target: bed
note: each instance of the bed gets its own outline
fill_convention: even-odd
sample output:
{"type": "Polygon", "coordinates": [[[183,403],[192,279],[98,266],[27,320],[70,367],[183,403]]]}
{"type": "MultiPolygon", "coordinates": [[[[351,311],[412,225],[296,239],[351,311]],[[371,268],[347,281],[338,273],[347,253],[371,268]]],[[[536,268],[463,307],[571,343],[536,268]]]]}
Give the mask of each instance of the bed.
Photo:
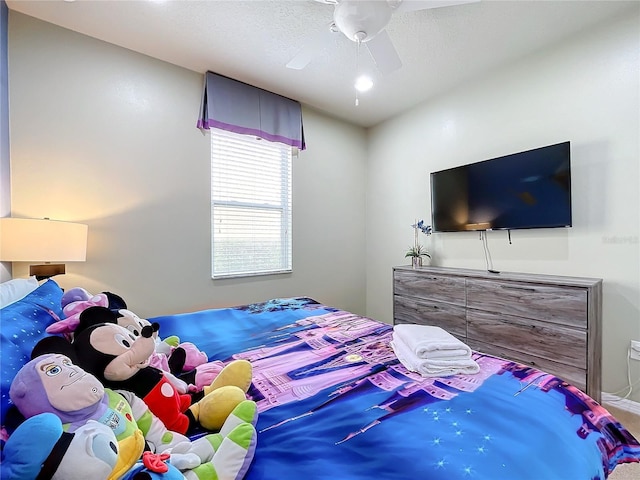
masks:
{"type": "MultiPolygon", "coordinates": [[[[257,402],[260,413],[257,425],[258,445],[246,480],[294,478],[309,480],[335,478],[347,480],[382,479],[545,479],[593,480],[606,478],[619,463],[640,462],[640,444],[606,409],[576,388],[561,379],[530,367],[474,351],[473,358],[481,367],[480,374],[425,378],[402,367],[389,344],[394,327],[302,297],[269,300],[262,303],[151,318],[159,323],[162,336],[177,335],[184,342],[193,342],[211,358],[226,362],[240,358],[252,361],[254,376],[248,395],[257,402]]],[[[11,407],[7,394],[12,375],[28,358],[31,348],[45,334],[44,329],[63,315],[59,305],[62,290],[50,279],[21,300],[2,309],[2,421],[11,407]]],[[[4,437],[11,433],[3,428],[4,437]]]]}

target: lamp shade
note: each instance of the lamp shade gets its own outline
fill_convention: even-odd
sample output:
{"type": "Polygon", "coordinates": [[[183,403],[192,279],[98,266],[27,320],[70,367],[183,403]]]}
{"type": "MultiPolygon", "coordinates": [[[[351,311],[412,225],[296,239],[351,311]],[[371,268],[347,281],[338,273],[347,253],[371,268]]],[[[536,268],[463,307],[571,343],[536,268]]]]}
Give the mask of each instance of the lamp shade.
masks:
{"type": "Polygon", "coordinates": [[[88,230],[88,225],[43,219],[0,218],[0,260],[15,262],[53,262],[86,261],[87,234],[88,230]]]}

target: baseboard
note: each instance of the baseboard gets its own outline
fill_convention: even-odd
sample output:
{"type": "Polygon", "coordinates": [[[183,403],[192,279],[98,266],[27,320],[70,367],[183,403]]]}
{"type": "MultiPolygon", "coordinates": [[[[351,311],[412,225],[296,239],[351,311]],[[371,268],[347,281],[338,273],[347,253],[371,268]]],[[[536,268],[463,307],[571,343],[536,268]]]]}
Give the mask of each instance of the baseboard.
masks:
{"type": "Polygon", "coordinates": [[[618,408],[632,413],[640,416],[640,403],[611,394],[610,393],[602,392],[602,403],[609,403],[614,406],[618,408]]]}

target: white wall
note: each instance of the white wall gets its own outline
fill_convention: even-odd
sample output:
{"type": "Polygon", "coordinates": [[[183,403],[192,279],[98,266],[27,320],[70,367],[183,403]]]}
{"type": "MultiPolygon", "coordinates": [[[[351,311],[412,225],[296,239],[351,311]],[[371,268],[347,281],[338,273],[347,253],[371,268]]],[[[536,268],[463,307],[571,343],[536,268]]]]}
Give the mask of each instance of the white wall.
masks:
{"type": "MultiPolygon", "coordinates": [[[[365,309],[364,225],[366,140],[365,130],[338,121],[310,109],[302,111],[308,149],[300,154],[293,167],[293,274],[213,281],[210,277],[209,136],[195,128],[204,76],[10,11],[9,38],[12,199],[12,216],[76,221],[89,224],[87,263],[67,263],[67,274],[55,278],[64,287],[82,286],[94,293],[107,290],[123,295],[134,312],[146,316],[246,303],[277,297],[306,295],[332,305],[363,314],[365,309]]],[[[14,276],[27,276],[27,264],[14,264],[14,276]]]]}
{"type": "MultiPolygon", "coordinates": [[[[504,271],[534,272],[603,278],[604,303],[603,322],[603,388],[610,393],[626,386],[626,354],[630,339],[640,339],[640,254],[639,233],[640,203],[638,192],[640,184],[640,53],[639,18],[627,18],[522,61],[509,68],[455,90],[375,128],[370,132],[367,198],[367,315],[387,321],[392,319],[392,266],[407,263],[402,256],[412,241],[413,218],[430,219],[429,172],[568,140],[572,147],[572,179],[573,227],[569,229],[547,229],[512,232],[513,245],[508,245],[506,232],[488,232],[493,268],[504,271]]],[[[432,251],[436,265],[485,269],[484,252],[477,232],[437,234],[420,238],[432,251]]],[[[638,379],[640,361],[632,365],[633,378],[638,379]]]]}

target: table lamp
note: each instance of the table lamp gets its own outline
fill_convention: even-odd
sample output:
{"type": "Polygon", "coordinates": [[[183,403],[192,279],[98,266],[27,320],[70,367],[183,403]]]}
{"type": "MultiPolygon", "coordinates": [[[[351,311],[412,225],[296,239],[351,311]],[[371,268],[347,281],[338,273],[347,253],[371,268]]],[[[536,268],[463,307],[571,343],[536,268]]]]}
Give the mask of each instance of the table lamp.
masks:
{"type": "Polygon", "coordinates": [[[88,225],[46,219],[36,219],[14,218],[0,218],[0,261],[23,262],[42,262],[44,264],[30,265],[30,274],[40,280],[56,275],[65,273],[65,264],[57,262],[86,261],[86,255],[88,225]]]}

